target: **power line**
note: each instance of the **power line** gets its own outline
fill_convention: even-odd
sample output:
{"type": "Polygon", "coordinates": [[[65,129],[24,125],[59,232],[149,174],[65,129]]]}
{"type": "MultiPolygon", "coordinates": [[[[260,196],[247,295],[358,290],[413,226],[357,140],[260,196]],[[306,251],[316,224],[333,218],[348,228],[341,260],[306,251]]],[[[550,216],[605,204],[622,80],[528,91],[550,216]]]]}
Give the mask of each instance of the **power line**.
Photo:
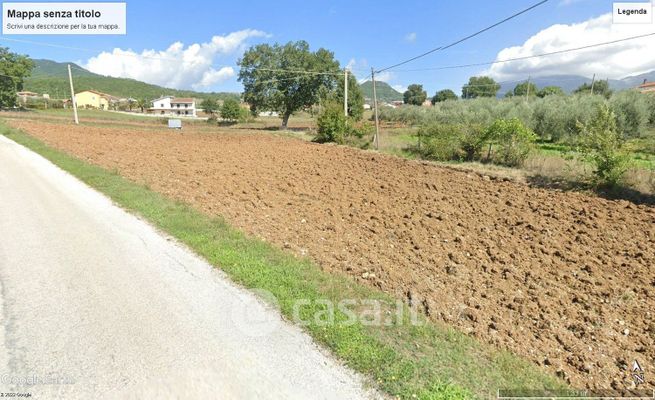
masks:
{"type": "Polygon", "coordinates": [[[504,19],[491,25],[472,34],[467,36],[447,45],[438,47],[430,50],[417,56],[411,58],[388,67],[386,67],[375,72],[375,73],[379,73],[408,63],[415,60],[426,56],[437,51],[445,50],[481,34],[500,25],[525,13],[549,1],[550,0],[543,0],[504,19]]]}
{"type": "Polygon", "coordinates": [[[304,70],[288,70],[284,69],[264,68],[253,68],[249,70],[261,71],[276,72],[295,73],[299,74],[320,75],[335,75],[342,76],[343,72],[316,71],[304,70]]]}
{"type": "Polygon", "coordinates": [[[405,69],[393,70],[397,72],[412,72],[429,71],[449,69],[455,69],[472,67],[483,66],[516,61],[525,60],[533,58],[543,57],[553,55],[583,50],[591,48],[614,44],[626,41],[638,39],[655,35],[655,32],[641,35],[624,38],[606,42],[599,43],[573,48],[538,54],[493,61],[456,65],[435,67],[412,69],[405,69]]]}

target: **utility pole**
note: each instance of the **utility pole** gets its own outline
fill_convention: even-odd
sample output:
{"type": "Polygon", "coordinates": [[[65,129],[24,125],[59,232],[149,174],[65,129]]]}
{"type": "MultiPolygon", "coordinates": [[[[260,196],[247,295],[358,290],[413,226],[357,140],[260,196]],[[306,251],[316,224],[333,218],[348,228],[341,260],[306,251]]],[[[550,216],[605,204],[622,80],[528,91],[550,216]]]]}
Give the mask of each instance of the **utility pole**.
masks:
{"type": "Polygon", "coordinates": [[[346,117],[348,117],[348,72],[347,68],[344,68],[344,112],[346,117]]]}
{"type": "Polygon", "coordinates": [[[530,84],[531,76],[529,76],[527,81],[526,96],[526,103],[529,99],[530,89],[530,84]]]}
{"type": "Polygon", "coordinates": [[[595,74],[593,74],[593,76],[591,86],[591,93],[593,96],[594,92],[595,76],[595,74]]]}
{"type": "Polygon", "coordinates": [[[75,124],[79,124],[76,101],[75,96],[72,78],[72,76],[70,64],[68,64],[68,71],[69,79],[71,94],[72,104],[74,112],[74,116],[75,124]]]}
{"type": "Polygon", "coordinates": [[[379,149],[379,128],[378,109],[376,89],[375,76],[375,72],[373,68],[371,68],[371,73],[373,89],[374,101],[374,111],[375,119],[376,133],[374,139],[375,146],[376,150],[379,149]]]}

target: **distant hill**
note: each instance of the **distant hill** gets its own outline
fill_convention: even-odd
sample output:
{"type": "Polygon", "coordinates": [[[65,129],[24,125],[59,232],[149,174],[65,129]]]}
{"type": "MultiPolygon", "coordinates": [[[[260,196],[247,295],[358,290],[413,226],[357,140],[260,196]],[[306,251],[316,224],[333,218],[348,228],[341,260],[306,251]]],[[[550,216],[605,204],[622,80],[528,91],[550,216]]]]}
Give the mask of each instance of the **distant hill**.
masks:
{"type": "MultiPolygon", "coordinates": [[[[575,75],[555,75],[551,76],[538,77],[530,80],[535,84],[540,89],[546,86],[558,86],[568,93],[572,92],[584,83],[591,83],[592,78],[575,75]]],[[[612,90],[621,90],[633,88],[643,83],[644,79],[648,81],[655,81],[655,70],[643,74],[627,77],[619,80],[613,79],[609,79],[609,85],[612,90]]],[[[511,83],[502,85],[498,93],[498,97],[503,97],[506,92],[513,90],[516,85],[521,82],[513,82],[511,83]]],[[[596,80],[605,80],[606,78],[596,76],[596,80]]]]}
{"type": "MultiPolygon", "coordinates": [[[[201,92],[172,89],[146,83],[132,79],[110,77],[93,73],[75,64],[70,63],[73,69],[73,80],[76,92],[93,89],[118,97],[155,99],[163,95],[171,95],[181,97],[192,97],[202,99],[211,97],[215,99],[238,98],[239,93],[213,92],[201,92]]],[[[63,63],[42,59],[34,59],[36,66],[32,72],[32,76],[25,80],[24,90],[39,93],[47,93],[53,98],[70,98],[67,66],[69,63],[63,63]]]]}
{"type": "MultiPolygon", "coordinates": [[[[390,102],[393,101],[403,101],[403,94],[395,90],[391,86],[384,82],[376,82],[376,89],[378,101],[390,102]]],[[[371,81],[367,81],[359,85],[366,100],[367,99],[373,99],[373,85],[371,81]]]]}

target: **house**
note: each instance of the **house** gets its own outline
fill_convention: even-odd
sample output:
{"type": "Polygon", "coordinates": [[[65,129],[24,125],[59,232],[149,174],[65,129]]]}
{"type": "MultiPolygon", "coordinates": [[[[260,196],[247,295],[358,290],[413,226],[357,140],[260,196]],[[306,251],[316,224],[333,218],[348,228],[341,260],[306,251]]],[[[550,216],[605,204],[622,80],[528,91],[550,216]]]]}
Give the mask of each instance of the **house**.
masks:
{"type": "Polygon", "coordinates": [[[16,92],[18,99],[24,103],[26,103],[28,99],[37,99],[40,97],[38,93],[27,91],[16,92]]]}
{"type": "Polygon", "coordinates": [[[154,100],[153,99],[152,106],[148,111],[152,113],[164,115],[186,116],[195,117],[197,116],[196,100],[192,98],[177,98],[173,96],[164,96],[154,100]]]}
{"type": "Polygon", "coordinates": [[[423,107],[431,107],[433,106],[432,102],[430,98],[427,98],[422,104],[423,107]]]}
{"type": "Polygon", "coordinates": [[[638,87],[637,89],[642,93],[654,93],[655,95],[655,82],[648,82],[644,80],[643,84],[639,86],[638,87]]]}
{"type": "Polygon", "coordinates": [[[87,90],[75,94],[75,98],[77,106],[84,108],[91,108],[103,110],[108,110],[112,105],[118,101],[116,97],[100,92],[93,90],[87,90]]]}

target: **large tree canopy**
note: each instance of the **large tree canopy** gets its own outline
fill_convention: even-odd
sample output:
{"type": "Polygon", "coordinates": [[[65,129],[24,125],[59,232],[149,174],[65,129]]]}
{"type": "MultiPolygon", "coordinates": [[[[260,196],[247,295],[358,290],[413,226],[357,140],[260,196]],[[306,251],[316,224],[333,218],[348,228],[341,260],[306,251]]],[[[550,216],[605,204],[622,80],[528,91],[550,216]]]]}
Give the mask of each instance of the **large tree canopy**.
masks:
{"type": "Polygon", "coordinates": [[[533,83],[529,82],[523,82],[516,85],[513,91],[513,95],[516,96],[535,96],[538,94],[538,90],[537,86],[533,83]]]}
{"type": "Polygon", "coordinates": [[[470,77],[468,84],[463,86],[462,93],[462,97],[467,99],[481,97],[495,97],[497,93],[501,86],[492,78],[487,76],[481,76],[479,77],[470,77]]]}
{"type": "Polygon", "coordinates": [[[578,94],[590,94],[601,95],[607,98],[611,97],[612,91],[607,80],[601,80],[593,82],[593,93],[592,90],[592,84],[586,83],[582,85],[575,89],[573,93],[578,94]]]}
{"type": "Polygon", "coordinates": [[[452,90],[448,89],[438,91],[432,98],[431,101],[433,105],[439,102],[441,102],[449,100],[457,100],[458,98],[457,96],[452,90]]]}
{"type": "Polygon", "coordinates": [[[309,107],[318,102],[321,88],[326,88],[330,91],[335,90],[340,73],[339,64],[334,58],[333,53],[322,48],[314,52],[310,51],[308,43],[304,41],[300,41],[279,45],[260,44],[249,49],[238,62],[240,68],[239,79],[244,85],[244,101],[249,103],[253,112],[261,111],[277,111],[282,117],[282,128],[286,129],[290,115],[294,112],[309,107]]]}
{"type": "Polygon", "coordinates": [[[23,90],[23,82],[25,77],[29,76],[34,65],[33,61],[26,56],[10,52],[8,48],[0,47],[0,107],[14,107],[17,103],[17,97],[16,93],[23,90]]]}
{"type": "Polygon", "coordinates": [[[418,105],[422,105],[425,100],[426,100],[427,96],[427,92],[423,90],[423,86],[419,84],[412,84],[408,86],[407,92],[406,90],[403,95],[403,99],[405,104],[418,105]]]}

